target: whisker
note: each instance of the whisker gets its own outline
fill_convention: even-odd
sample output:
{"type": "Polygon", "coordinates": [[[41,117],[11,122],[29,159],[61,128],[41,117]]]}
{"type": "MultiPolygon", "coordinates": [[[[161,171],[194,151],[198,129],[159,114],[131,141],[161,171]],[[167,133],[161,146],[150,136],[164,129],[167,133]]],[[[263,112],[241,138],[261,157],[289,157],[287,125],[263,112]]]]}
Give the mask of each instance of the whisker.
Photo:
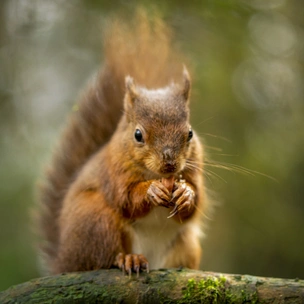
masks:
{"type": "Polygon", "coordinates": [[[204,145],[204,146],[206,150],[210,149],[208,150],[213,150],[218,152],[222,152],[223,150],[220,148],[212,146],[204,145]]]}
{"type": "Polygon", "coordinates": [[[199,209],[196,205],[194,205],[195,209],[203,216],[206,217],[206,214],[199,209]]]}
{"type": "Polygon", "coordinates": [[[203,174],[204,174],[211,184],[213,187],[213,182],[210,176],[211,176],[213,175],[209,172],[205,170],[204,170],[203,174]]]}
{"type": "Polygon", "coordinates": [[[203,172],[203,170],[200,165],[202,164],[189,160],[187,160],[186,163],[185,167],[191,170],[197,170],[201,172],[203,172]]]}
{"type": "Polygon", "coordinates": [[[199,133],[197,134],[207,136],[220,139],[225,141],[229,143],[232,143],[232,141],[227,138],[220,136],[208,133],[199,133]]]}
{"type": "Polygon", "coordinates": [[[235,157],[239,157],[239,155],[237,154],[229,154],[219,153],[215,153],[212,155],[222,156],[235,157]]]}
{"type": "Polygon", "coordinates": [[[194,205],[194,207],[197,211],[198,212],[205,218],[208,220],[213,220],[211,218],[207,216],[207,214],[202,211],[197,205],[194,205]]]}
{"type": "Polygon", "coordinates": [[[199,126],[210,120],[214,118],[216,116],[212,116],[212,117],[207,118],[204,120],[195,125],[195,127],[199,126]]]}
{"type": "Polygon", "coordinates": [[[212,171],[205,168],[203,170],[200,166],[204,164],[196,161],[191,160],[187,160],[186,164],[186,168],[188,168],[190,170],[199,170],[199,171],[204,173],[205,175],[209,180],[212,184],[212,181],[209,176],[211,176],[219,179],[226,183],[228,182],[219,175],[212,171]]]}
{"type": "Polygon", "coordinates": [[[205,168],[204,171],[211,176],[212,176],[219,179],[220,180],[221,180],[227,184],[229,183],[223,178],[219,175],[212,171],[205,168]]]}
{"type": "MultiPolygon", "coordinates": [[[[241,166],[234,164],[223,162],[205,160],[201,163],[196,161],[188,160],[187,163],[191,163],[191,165],[200,166],[208,166],[216,168],[223,169],[229,171],[233,173],[239,173],[244,174],[250,176],[254,176],[258,175],[266,177],[276,182],[278,182],[278,180],[271,176],[261,172],[245,168],[241,166]]],[[[202,171],[206,170],[206,168],[205,167],[202,171]]],[[[212,173],[216,174],[213,172],[212,172],[212,173]]]]}
{"type": "Polygon", "coordinates": [[[237,168],[232,166],[229,166],[217,163],[205,163],[205,166],[211,166],[211,167],[223,169],[229,171],[233,173],[241,173],[246,174],[252,176],[254,176],[255,175],[251,172],[244,169],[237,168]]]}
{"type": "Polygon", "coordinates": [[[204,162],[200,162],[193,160],[188,159],[186,162],[188,164],[194,165],[200,167],[204,165],[204,162]]]}
{"type": "Polygon", "coordinates": [[[222,169],[227,170],[231,172],[241,173],[246,175],[253,176],[258,175],[266,177],[276,182],[278,182],[278,180],[271,176],[257,171],[245,168],[241,166],[229,163],[221,162],[216,162],[204,161],[204,165],[222,169]]]}

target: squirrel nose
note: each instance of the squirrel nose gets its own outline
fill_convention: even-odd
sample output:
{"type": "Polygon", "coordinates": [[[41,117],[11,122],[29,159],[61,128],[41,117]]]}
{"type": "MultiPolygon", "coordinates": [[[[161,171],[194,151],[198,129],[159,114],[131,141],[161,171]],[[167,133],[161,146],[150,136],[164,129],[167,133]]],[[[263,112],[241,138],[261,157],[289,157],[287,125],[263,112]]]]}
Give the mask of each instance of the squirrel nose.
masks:
{"type": "Polygon", "coordinates": [[[164,172],[168,173],[173,172],[176,170],[177,164],[176,166],[176,161],[174,159],[174,154],[172,149],[166,147],[166,148],[163,149],[163,152],[164,172]]]}
{"type": "Polygon", "coordinates": [[[177,167],[175,162],[171,161],[167,162],[165,162],[163,170],[164,173],[171,173],[175,172],[177,167]]]}
{"type": "Polygon", "coordinates": [[[171,148],[165,147],[163,150],[163,160],[166,162],[171,162],[173,159],[173,152],[171,148]]]}

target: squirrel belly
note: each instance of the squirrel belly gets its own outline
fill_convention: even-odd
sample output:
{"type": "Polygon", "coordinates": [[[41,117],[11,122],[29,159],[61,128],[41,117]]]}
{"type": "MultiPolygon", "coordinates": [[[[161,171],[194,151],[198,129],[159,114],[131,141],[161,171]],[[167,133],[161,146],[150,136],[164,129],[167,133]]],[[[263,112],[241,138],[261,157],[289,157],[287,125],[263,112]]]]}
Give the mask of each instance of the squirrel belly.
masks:
{"type": "Polygon", "coordinates": [[[202,173],[203,169],[203,147],[191,126],[189,109],[191,82],[187,69],[182,70],[180,62],[172,49],[166,28],[158,18],[151,26],[147,17],[142,14],[135,19],[133,28],[115,23],[105,42],[105,66],[84,93],[77,110],[72,114],[47,172],[44,183],[40,189],[40,229],[45,242],[42,247],[47,273],[56,273],[118,267],[128,272],[167,267],[185,267],[198,269],[201,257],[201,223],[207,201],[202,173]]]}
{"type": "Polygon", "coordinates": [[[150,268],[154,269],[185,266],[186,267],[196,269],[199,267],[201,250],[199,240],[201,236],[201,228],[199,223],[192,223],[182,224],[176,221],[168,220],[169,212],[167,209],[162,209],[158,208],[150,212],[148,216],[138,220],[132,225],[134,230],[133,236],[132,252],[137,253],[141,253],[146,257],[149,262],[150,268]],[[183,249],[181,250],[176,250],[175,248],[183,249]]]}
{"type": "Polygon", "coordinates": [[[132,246],[132,252],[144,255],[149,262],[150,269],[166,268],[166,261],[168,249],[171,245],[173,240],[175,240],[180,232],[181,228],[181,224],[167,218],[170,214],[168,208],[155,208],[146,216],[135,221],[132,226],[134,230],[134,234],[132,246]]]}

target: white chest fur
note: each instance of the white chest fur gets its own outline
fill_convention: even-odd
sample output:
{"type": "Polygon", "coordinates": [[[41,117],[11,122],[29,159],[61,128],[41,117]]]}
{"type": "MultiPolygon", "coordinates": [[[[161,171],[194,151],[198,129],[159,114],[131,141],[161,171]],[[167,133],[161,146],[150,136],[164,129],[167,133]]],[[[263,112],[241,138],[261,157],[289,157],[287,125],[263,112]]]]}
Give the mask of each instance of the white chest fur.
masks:
{"type": "Polygon", "coordinates": [[[168,219],[170,209],[167,209],[163,207],[156,207],[145,217],[136,221],[133,225],[134,231],[134,236],[132,252],[138,254],[143,254],[148,260],[150,269],[156,269],[161,268],[165,266],[166,256],[168,249],[172,244],[180,230],[182,226],[181,224],[172,219],[168,219]]]}

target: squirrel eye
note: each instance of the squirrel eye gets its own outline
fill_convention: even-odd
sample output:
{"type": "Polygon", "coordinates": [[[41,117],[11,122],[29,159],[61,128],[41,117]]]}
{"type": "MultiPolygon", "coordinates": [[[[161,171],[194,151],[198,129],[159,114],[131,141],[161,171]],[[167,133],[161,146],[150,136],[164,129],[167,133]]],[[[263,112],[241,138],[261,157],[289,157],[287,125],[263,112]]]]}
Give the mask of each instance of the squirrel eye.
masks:
{"type": "Polygon", "coordinates": [[[191,128],[190,129],[188,135],[188,141],[190,141],[191,140],[193,136],[193,132],[191,128]]]}
{"type": "Polygon", "coordinates": [[[137,142],[142,142],[143,144],[143,137],[142,132],[138,129],[136,129],[134,135],[135,138],[137,142]]]}

